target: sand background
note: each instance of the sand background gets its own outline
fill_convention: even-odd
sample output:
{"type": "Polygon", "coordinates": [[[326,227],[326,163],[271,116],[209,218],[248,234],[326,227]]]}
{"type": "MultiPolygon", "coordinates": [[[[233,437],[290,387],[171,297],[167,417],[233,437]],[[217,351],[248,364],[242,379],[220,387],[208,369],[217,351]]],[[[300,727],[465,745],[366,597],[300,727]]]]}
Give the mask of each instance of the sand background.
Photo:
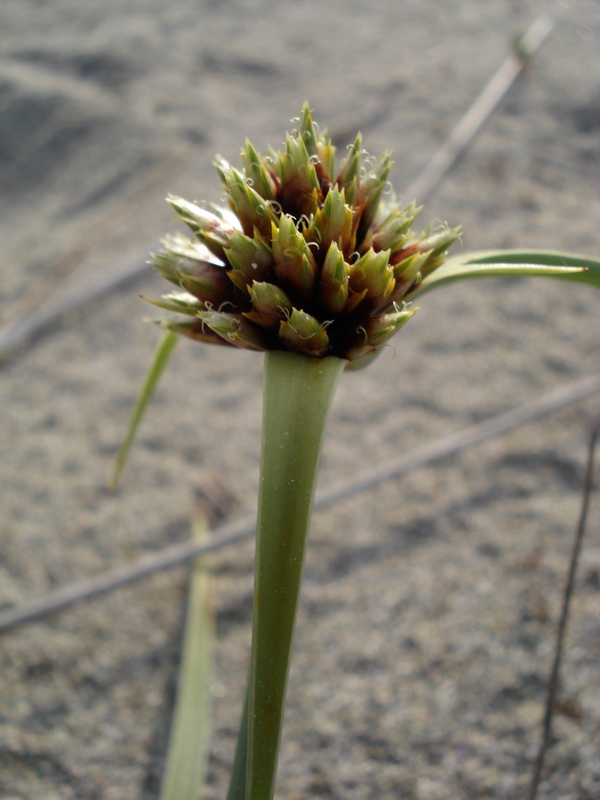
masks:
{"type": "MultiPolygon", "coordinates": [[[[594,1],[484,0],[325,2],[104,0],[4,0],[0,8],[0,216],[2,250],[1,313],[8,321],[33,285],[45,294],[58,286],[43,279],[55,259],[72,252],[74,265],[59,285],[69,287],[144,254],[177,223],[163,199],[167,192],[218,201],[222,192],[210,162],[217,151],[236,163],[245,135],[260,149],[278,144],[306,98],[319,122],[344,141],[361,128],[369,152],[394,149],[393,183],[399,192],[413,179],[507,53],[511,38],[543,11],[557,15],[557,29],[472,147],[421,213],[424,226],[431,218],[464,225],[463,248],[534,247],[600,252],[600,6],[594,1]]],[[[587,432],[598,407],[597,397],[315,514],[289,691],[277,796],[282,800],[306,798],[523,798],[535,753],[564,575],[578,508],[587,432]]],[[[104,488],[136,393],[157,338],[139,293],[158,295],[164,286],[150,276],[87,310],[3,364],[0,379],[0,606],[17,603],[188,537],[192,490],[206,469],[216,470],[239,499],[239,514],[252,510],[258,479],[262,357],[182,342],[147,417],[119,491],[111,496],[104,488]]],[[[0,646],[0,797],[12,800],[147,800],[157,797],[180,649],[187,570],[182,568],[3,635],[0,646]]],[[[460,285],[426,297],[418,314],[370,369],[342,378],[325,443],[320,486],[599,370],[600,322],[597,294],[555,282],[503,280],[460,285]]],[[[593,507],[570,629],[562,692],[568,713],[559,714],[540,797],[556,800],[600,799],[600,511],[593,507]]],[[[214,556],[218,639],[214,680],[214,739],[205,798],[224,798],[248,658],[252,549],[251,542],[214,556]]]]}

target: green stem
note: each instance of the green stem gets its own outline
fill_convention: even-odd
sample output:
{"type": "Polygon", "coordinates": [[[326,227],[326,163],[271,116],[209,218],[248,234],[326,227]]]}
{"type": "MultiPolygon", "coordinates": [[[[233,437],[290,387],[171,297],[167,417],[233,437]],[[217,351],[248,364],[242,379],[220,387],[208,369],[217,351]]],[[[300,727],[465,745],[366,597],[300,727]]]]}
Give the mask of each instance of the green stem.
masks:
{"type": "MultiPolygon", "coordinates": [[[[253,632],[248,707],[246,791],[234,797],[270,800],[273,796],[290,656],[315,484],[326,421],[338,381],[347,361],[333,357],[318,360],[291,353],[275,351],[267,353],[265,360],[261,470],[257,527],[253,632]]],[[[243,727],[239,736],[246,735],[243,727]]]]}

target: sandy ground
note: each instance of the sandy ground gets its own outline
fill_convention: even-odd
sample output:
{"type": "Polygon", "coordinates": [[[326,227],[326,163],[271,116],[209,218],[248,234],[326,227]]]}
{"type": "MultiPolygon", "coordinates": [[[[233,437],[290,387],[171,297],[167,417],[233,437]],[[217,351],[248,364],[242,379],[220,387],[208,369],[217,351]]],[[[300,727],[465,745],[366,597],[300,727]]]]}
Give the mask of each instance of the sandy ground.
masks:
{"type": "MultiPolygon", "coordinates": [[[[217,151],[235,162],[246,135],[260,148],[278,144],[306,98],[320,122],[345,139],[361,127],[369,151],[394,150],[393,182],[399,192],[417,173],[506,54],[510,38],[545,10],[561,19],[551,39],[421,216],[464,225],[464,248],[535,247],[600,252],[600,6],[592,0],[299,2],[256,0],[150,1],[5,0],[0,7],[0,223],[2,238],[1,311],[7,321],[33,286],[44,295],[58,286],[43,279],[55,259],[74,251],[74,268],[60,280],[67,287],[151,249],[160,234],[178,227],[163,199],[167,191],[217,201],[222,193],[210,162],[217,151]]],[[[282,800],[312,797],[433,799],[524,798],[537,743],[555,628],[579,498],[587,431],[599,404],[595,398],[315,515],[290,684],[277,796],[282,800]]],[[[156,337],[138,293],[158,293],[163,287],[152,276],[90,309],[5,364],[0,375],[0,606],[17,603],[188,537],[192,489],[205,469],[215,469],[239,499],[239,513],[252,509],[257,485],[262,357],[182,343],[147,418],[121,488],[111,497],[104,487],[156,337]]],[[[3,635],[0,653],[0,796],[9,800],[147,800],[157,797],[178,662],[187,572],[183,568],[3,635]]],[[[320,486],[599,370],[599,296],[552,281],[502,281],[464,285],[427,296],[419,313],[372,368],[344,378],[334,405],[324,453],[320,486]]],[[[592,511],[568,641],[559,714],[540,797],[556,800],[600,799],[600,519],[597,504],[592,511]]],[[[214,739],[205,798],[223,798],[234,742],[249,645],[252,544],[215,556],[218,641],[214,680],[214,739]]]]}

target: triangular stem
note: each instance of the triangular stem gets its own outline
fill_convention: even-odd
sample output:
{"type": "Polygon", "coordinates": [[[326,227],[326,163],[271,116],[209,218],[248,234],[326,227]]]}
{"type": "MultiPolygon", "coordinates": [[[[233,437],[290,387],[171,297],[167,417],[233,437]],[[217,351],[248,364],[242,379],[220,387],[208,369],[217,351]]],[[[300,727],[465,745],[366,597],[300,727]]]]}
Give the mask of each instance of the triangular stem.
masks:
{"type": "Polygon", "coordinates": [[[326,421],[339,378],[347,362],[334,357],[317,360],[293,353],[275,351],[267,353],[265,360],[261,468],[257,532],[252,650],[249,685],[247,733],[243,725],[240,734],[241,739],[247,734],[247,749],[238,743],[238,752],[247,754],[245,794],[230,787],[229,800],[240,800],[245,797],[254,800],[269,800],[273,797],[290,657],[316,478],[326,421]]]}

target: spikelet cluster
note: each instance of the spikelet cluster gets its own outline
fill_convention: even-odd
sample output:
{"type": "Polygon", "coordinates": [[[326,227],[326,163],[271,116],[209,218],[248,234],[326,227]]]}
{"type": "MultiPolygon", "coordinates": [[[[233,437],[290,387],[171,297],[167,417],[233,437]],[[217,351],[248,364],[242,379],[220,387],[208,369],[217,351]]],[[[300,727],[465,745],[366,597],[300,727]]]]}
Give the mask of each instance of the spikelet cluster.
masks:
{"type": "Polygon", "coordinates": [[[286,137],[284,150],[261,156],[248,141],[242,151],[243,169],[238,170],[219,157],[216,163],[229,207],[210,206],[210,210],[176,196],[167,199],[192,232],[191,238],[175,234],[164,239],[165,250],[153,256],[152,263],[159,273],[179,289],[151,303],[184,316],[159,322],[165,328],[200,341],[257,350],[287,350],[318,359],[331,355],[353,362],[355,367],[367,362],[416,311],[407,303],[422,279],[443,263],[448,247],[459,237],[459,230],[446,227],[415,234],[410,228],[420,209],[413,203],[400,208],[387,182],[392,160],[388,151],[373,160],[365,154],[359,134],[337,170],[335,164],[335,149],[326,131],[320,134],[307,104],[303,107],[297,129],[286,137]]]}

